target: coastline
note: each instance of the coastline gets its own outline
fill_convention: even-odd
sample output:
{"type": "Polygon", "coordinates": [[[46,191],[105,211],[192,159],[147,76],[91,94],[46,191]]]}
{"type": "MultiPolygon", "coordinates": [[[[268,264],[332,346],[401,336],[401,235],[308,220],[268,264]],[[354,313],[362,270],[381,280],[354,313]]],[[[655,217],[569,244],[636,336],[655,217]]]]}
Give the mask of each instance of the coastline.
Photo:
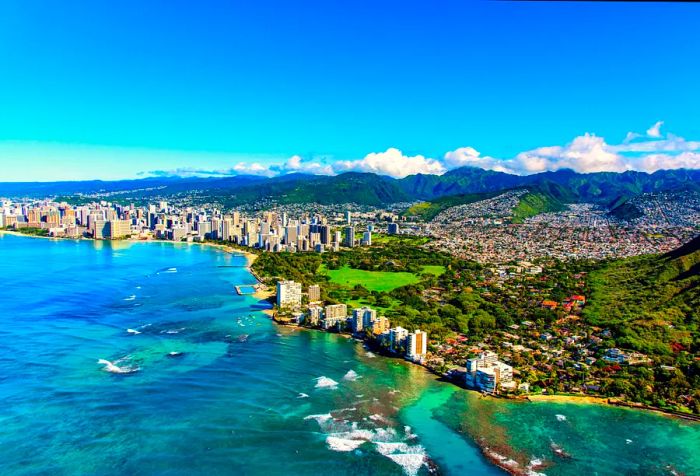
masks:
{"type": "Polygon", "coordinates": [[[554,395],[538,394],[536,395],[528,395],[522,399],[531,402],[565,403],[584,404],[611,405],[611,399],[606,397],[586,395],[562,395],[556,394],[554,395]]]}
{"type": "Polygon", "coordinates": [[[78,241],[85,240],[89,240],[83,237],[74,238],[62,237],[55,237],[45,236],[39,235],[27,234],[12,230],[0,229],[0,235],[7,234],[7,235],[23,237],[34,238],[38,238],[54,240],[78,241]]]}
{"type": "MultiPolygon", "coordinates": [[[[252,270],[252,266],[258,256],[256,253],[238,248],[224,243],[206,242],[176,242],[168,240],[154,239],[140,239],[129,238],[121,240],[103,240],[111,242],[144,243],[161,243],[173,245],[194,245],[213,248],[228,253],[242,255],[246,260],[246,268],[250,274],[254,277],[257,282],[255,286],[256,291],[252,295],[255,299],[267,301],[274,294],[273,290],[268,288],[262,281],[256,273],[252,270]]],[[[0,235],[6,234],[12,236],[46,239],[57,241],[93,241],[91,242],[104,241],[82,236],[77,238],[63,237],[55,237],[27,234],[11,230],[0,229],[0,235]]],[[[265,309],[261,311],[270,317],[274,316],[272,309],[265,309]]]]}
{"type": "MultiPolygon", "coordinates": [[[[496,395],[482,396],[479,392],[465,388],[458,379],[451,380],[435,370],[424,364],[404,359],[400,357],[377,353],[378,357],[384,358],[399,359],[407,363],[417,365],[434,375],[439,379],[456,386],[482,398],[492,397],[492,399],[509,400],[516,402],[542,402],[564,404],[570,403],[584,405],[590,404],[624,406],[630,409],[647,409],[666,416],[678,416],[663,410],[630,406],[624,402],[604,397],[581,395],[532,395],[520,398],[509,398],[496,395]]],[[[228,253],[239,253],[246,258],[246,267],[256,279],[263,289],[256,286],[256,292],[251,295],[258,299],[266,299],[274,295],[274,288],[263,285],[257,274],[250,269],[259,255],[251,252],[246,252],[225,244],[201,242],[193,243],[179,243],[166,240],[121,240],[122,242],[147,243],[165,243],[179,245],[188,244],[206,245],[228,253]]],[[[470,440],[479,448],[484,458],[507,473],[514,475],[520,475],[533,474],[523,467],[515,468],[504,463],[509,461],[500,455],[501,449],[487,446],[484,442],[477,439],[470,440]]],[[[55,240],[80,241],[100,241],[89,238],[71,239],[27,235],[15,232],[1,231],[10,234],[40,238],[47,238],[55,240]]],[[[319,332],[334,333],[319,329],[274,322],[282,326],[319,332]]],[[[353,339],[353,335],[346,333],[337,333],[346,339],[353,339]]],[[[273,314],[272,309],[259,310],[269,316],[273,314]]]]}
{"type": "MultiPolygon", "coordinates": [[[[635,410],[640,410],[652,412],[661,415],[678,418],[688,421],[700,422],[700,415],[689,414],[650,406],[640,403],[631,402],[603,396],[591,395],[556,394],[552,395],[542,394],[530,394],[519,397],[507,397],[496,395],[486,396],[497,399],[526,402],[537,402],[606,405],[635,410]]],[[[246,260],[246,268],[258,283],[255,285],[256,291],[251,295],[260,301],[267,301],[275,294],[274,290],[265,285],[257,274],[252,270],[252,266],[258,256],[257,254],[228,244],[212,242],[174,242],[169,240],[149,239],[143,240],[130,238],[122,240],[104,240],[109,241],[136,243],[165,243],[173,245],[195,245],[211,247],[227,253],[242,255],[246,260]]],[[[25,234],[17,231],[0,229],[0,235],[5,234],[22,237],[47,239],[57,241],[61,240],[72,241],[102,241],[86,237],[71,238],[67,237],[55,237],[25,234]]],[[[467,391],[476,391],[468,388],[438,372],[423,363],[406,360],[410,364],[417,365],[441,379],[467,391]]],[[[320,329],[277,322],[274,318],[273,308],[260,310],[273,320],[277,325],[323,332],[328,332],[320,329]]],[[[340,333],[349,339],[352,335],[340,333]]],[[[386,358],[396,358],[390,356],[380,355],[386,358]]]]}

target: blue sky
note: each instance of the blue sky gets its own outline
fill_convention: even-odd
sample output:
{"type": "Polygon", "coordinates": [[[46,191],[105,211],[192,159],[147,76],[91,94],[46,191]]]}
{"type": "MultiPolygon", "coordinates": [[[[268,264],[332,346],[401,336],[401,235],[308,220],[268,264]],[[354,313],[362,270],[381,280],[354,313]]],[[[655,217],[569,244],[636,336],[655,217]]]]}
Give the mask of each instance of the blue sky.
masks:
{"type": "Polygon", "coordinates": [[[700,4],[458,1],[251,2],[177,1],[54,1],[4,0],[0,5],[0,181],[138,177],[152,171],[243,173],[274,173],[293,171],[336,173],[343,170],[370,170],[397,176],[422,171],[438,173],[460,164],[525,173],[567,165],[582,171],[663,168],[700,165],[699,145],[691,139],[700,137],[700,34],[700,4]],[[663,121],[659,135],[645,133],[659,121],[663,121]],[[623,142],[630,131],[639,135],[623,142]]]}

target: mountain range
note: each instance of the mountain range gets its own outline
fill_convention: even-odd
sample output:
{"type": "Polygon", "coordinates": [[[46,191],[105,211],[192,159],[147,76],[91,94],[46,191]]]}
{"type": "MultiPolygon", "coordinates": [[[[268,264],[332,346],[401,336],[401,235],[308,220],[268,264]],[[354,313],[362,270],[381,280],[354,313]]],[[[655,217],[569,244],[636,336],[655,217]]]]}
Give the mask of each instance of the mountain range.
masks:
{"type": "Polygon", "coordinates": [[[505,190],[526,187],[551,196],[564,203],[579,202],[591,202],[608,205],[615,203],[623,204],[627,198],[643,193],[683,190],[700,192],[700,170],[679,169],[658,171],[653,173],[630,171],[621,173],[607,172],[581,174],[568,169],[523,176],[468,167],[462,167],[440,175],[417,174],[398,179],[371,173],[349,172],[334,176],[322,176],[303,174],[291,174],[270,178],[246,175],[218,178],[170,177],[115,181],[38,182],[0,182],[0,196],[41,198],[49,196],[71,197],[80,195],[109,196],[113,200],[133,200],[189,194],[197,202],[217,202],[224,206],[235,206],[269,200],[279,203],[312,203],[331,204],[354,203],[379,206],[399,202],[432,201],[447,197],[475,194],[489,194],[505,190]]]}

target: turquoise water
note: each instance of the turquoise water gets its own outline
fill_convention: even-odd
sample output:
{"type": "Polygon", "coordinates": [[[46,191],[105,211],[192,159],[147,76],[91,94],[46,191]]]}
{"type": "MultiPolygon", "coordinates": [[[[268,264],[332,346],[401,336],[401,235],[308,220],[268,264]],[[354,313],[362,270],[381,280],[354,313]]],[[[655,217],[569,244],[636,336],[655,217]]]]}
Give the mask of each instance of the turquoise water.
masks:
{"type": "Polygon", "coordinates": [[[602,474],[668,474],[668,464],[688,474],[697,474],[698,427],[649,414],[608,408],[542,404],[522,406],[481,401],[469,393],[439,382],[418,366],[373,356],[360,343],[337,335],[277,327],[260,311],[269,306],[248,295],[238,296],[233,285],[252,282],[243,257],[196,245],[57,241],[0,235],[0,274],[2,278],[0,338],[0,474],[190,475],[345,474],[385,475],[428,474],[427,456],[446,474],[498,475],[503,473],[488,462],[475,444],[480,432],[496,436],[522,461],[537,457],[552,460],[542,472],[549,474],[586,474],[581,468],[615,468],[602,474]],[[558,460],[551,455],[550,436],[574,456],[569,460],[558,460]],[[633,433],[634,444],[619,443],[633,433]],[[554,416],[561,412],[568,416],[563,423],[554,416]]]}

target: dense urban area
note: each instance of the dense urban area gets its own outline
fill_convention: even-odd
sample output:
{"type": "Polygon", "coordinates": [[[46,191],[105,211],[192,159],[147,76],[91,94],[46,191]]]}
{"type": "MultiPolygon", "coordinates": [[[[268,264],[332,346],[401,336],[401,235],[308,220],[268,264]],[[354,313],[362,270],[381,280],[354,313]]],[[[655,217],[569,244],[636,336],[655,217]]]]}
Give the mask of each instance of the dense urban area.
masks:
{"type": "Polygon", "coordinates": [[[410,202],[382,208],[367,205],[269,204],[225,210],[212,205],[193,205],[182,199],[135,206],[97,200],[74,204],[52,200],[8,199],[0,203],[0,228],[18,233],[59,238],[109,240],[160,240],[220,244],[255,255],[251,270],[259,282],[235,290],[242,294],[255,292],[274,303],[273,316],[278,323],[346,333],[364,341],[371,352],[409,359],[460,385],[494,395],[518,397],[558,393],[607,397],[618,404],[647,406],[681,413],[700,414],[699,272],[700,196],[696,193],[641,194],[626,204],[636,212],[618,217],[600,204],[572,203],[561,209],[522,213],[527,191],[513,190],[438,209],[429,218],[409,211],[433,206],[410,202]]]}

